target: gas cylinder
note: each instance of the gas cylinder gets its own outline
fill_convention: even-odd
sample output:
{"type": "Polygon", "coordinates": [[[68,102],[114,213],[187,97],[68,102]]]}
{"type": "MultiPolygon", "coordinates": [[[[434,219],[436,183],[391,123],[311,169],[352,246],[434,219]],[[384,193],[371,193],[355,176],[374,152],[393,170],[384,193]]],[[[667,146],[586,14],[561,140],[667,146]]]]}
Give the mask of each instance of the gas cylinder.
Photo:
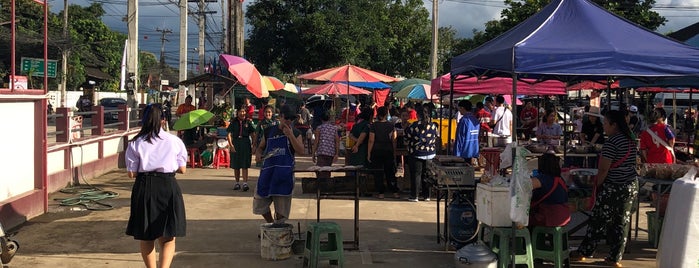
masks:
{"type": "Polygon", "coordinates": [[[459,193],[454,193],[453,198],[449,205],[447,210],[449,219],[449,241],[456,249],[463,247],[463,246],[476,240],[476,236],[478,224],[475,207],[467,195],[459,193]]]}

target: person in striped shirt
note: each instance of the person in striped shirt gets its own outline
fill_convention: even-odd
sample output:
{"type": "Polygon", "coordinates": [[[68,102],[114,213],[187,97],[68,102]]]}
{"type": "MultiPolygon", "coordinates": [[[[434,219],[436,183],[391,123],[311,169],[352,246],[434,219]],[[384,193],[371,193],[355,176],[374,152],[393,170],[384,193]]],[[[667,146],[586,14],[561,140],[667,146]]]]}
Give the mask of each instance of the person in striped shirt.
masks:
{"type": "Polygon", "coordinates": [[[636,170],[637,147],[632,132],[627,123],[624,111],[612,110],[605,115],[603,125],[604,131],[609,138],[604,144],[600,157],[596,186],[597,192],[595,203],[585,236],[577,251],[571,253],[571,260],[581,261],[592,256],[600,239],[605,239],[610,247],[609,254],[604,260],[605,265],[613,267],[622,267],[620,262],[627,242],[626,229],[629,229],[631,210],[639,188],[636,170]]]}

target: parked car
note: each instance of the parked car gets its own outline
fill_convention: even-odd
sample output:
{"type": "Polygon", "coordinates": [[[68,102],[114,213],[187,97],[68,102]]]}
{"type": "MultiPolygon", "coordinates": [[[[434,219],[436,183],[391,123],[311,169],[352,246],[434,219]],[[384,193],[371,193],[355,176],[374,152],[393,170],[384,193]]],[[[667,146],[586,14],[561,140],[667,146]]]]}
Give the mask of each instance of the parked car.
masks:
{"type": "Polygon", "coordinates": [[[103,98],[99,100],[99,105],[104,107],[105,111],[104,112],[104,119],[105,123],[115,122],[118,121],[118,114],[117,110],[119,105],[126,105],[127,101],[121,98],[103,98]]]}

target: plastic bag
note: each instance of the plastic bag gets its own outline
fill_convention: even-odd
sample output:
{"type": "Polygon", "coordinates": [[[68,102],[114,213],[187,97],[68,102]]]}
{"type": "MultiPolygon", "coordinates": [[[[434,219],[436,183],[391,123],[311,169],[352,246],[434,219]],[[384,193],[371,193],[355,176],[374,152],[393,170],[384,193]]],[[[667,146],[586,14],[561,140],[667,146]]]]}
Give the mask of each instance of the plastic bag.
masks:
{"type": "Polygon", "coordinates": [[[512,221],[522,226],[527,226],[529,219],[529,212],[533,188],[530,177],[531,171],[528,167],[526,157],[530,152],[523,147],[516,146],[514,164],[512,167],[512,176],[510,184],[510,196],[511,202],[510,217],[512,221]]]}
{"type": "Polygon", "coordinates": [[[499,168],[502,169],[512,166],[512,158],[513,160],[512,153],[512,148],[514,143],[509,143],[501,153],[500,156],[500,164],[499,168]]]}
{"type": "Polygon", "coordinates": [[[213,162],[213,154],[211,151],[207,150],[206,150],[202,152],[200,156],[202,161],[203,166],[207,166],[212,164],[213,162]]]}
{"type": "Polygon", "coordinates": [[[672,189],[660,236],[658,250],[656,257],[656,267],[695,267],[699,261],[699,218],[699,182],[695,178],[697,171],[693,166],[683,177],[675,181],[672,185],[672,189]]]}

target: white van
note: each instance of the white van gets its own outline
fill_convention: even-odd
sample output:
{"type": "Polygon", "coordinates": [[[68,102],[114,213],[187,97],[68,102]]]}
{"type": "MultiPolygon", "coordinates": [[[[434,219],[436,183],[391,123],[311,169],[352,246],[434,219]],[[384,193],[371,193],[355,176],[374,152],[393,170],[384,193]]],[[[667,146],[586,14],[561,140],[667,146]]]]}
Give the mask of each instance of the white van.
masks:
{"type": "Polygon", "coordinates": [[[667,115],[667,119],[669,124],[673,125],[673,115],[677,115],[677,125],[682,126],[683,119],[684,113],[690,106],[696,109],[699,102],[699,93],[693,93],[691,101],[690,100],[690,93],[669,93],[665,92],[663,93],[657,93],[654,98],[653,103],[655,107],[663,107],[667,115]],[[675,106],[672,105],[674,101],[675,106]]]}

